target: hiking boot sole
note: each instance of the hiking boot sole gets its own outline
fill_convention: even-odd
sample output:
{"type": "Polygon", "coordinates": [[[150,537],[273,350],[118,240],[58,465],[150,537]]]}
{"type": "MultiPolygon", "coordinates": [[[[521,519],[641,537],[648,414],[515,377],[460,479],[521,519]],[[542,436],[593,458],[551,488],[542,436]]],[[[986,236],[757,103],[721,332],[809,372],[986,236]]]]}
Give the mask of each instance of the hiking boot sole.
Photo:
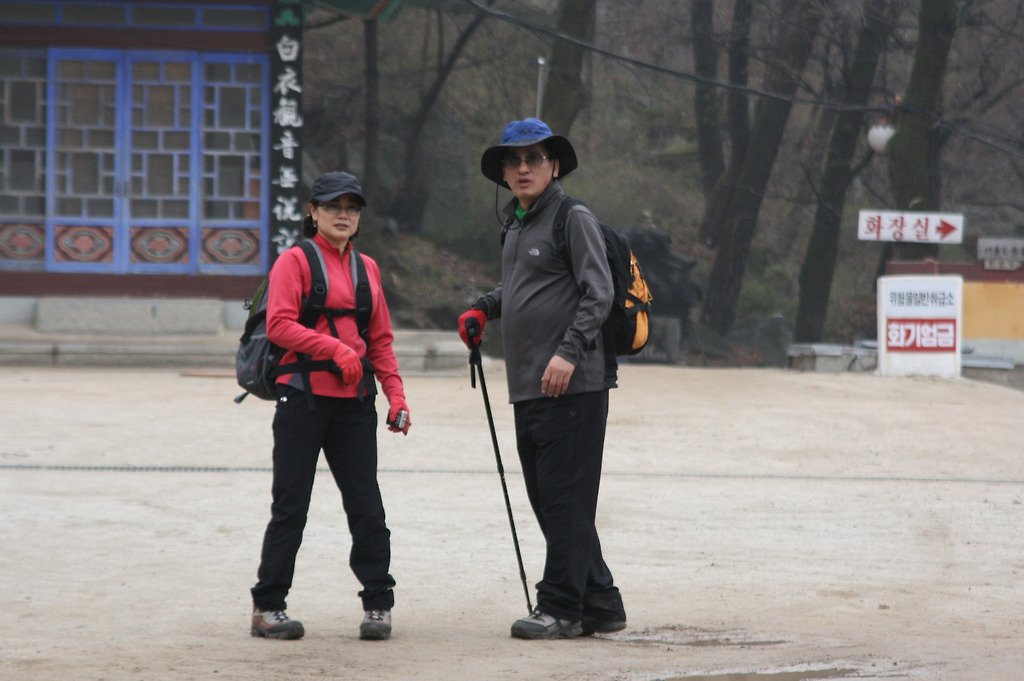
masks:
{"type": "Polygon", "coordinates": [[[251,628],[251,636],[279,640],[295,640],[304,637],[304,630],[302,626],[290,626],[278,631],[268,630],[264,630],[254,625],[251,628]]]}
{"type": "Polygon", "coordinates": [[[511,637],[527,640],[551,640],[565,638],[574,638],[582,635],[582,625],[578,622],[562,626],[546,628],[517,626],[518,623],[513,625],[511,629],[511,637]]]}
{"type": "Polygon", "coordinates": [[[365,628],[360,627],[360,640],[387,640],[391,638],[391,632],[390,628],[385,630],[381,628],[365,628]]]}

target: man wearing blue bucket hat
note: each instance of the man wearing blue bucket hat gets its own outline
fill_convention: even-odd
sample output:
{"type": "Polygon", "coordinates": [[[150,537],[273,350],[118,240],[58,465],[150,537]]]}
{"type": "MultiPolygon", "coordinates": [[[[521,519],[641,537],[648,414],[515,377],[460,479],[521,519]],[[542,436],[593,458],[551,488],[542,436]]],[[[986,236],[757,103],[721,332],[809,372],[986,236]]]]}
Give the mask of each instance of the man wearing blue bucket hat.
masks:
{"type": "Polygon", "coordinates": [[[595,524],[608,406],[608,387],[600,328],[612,305],[613,287],[602,234],[597,220],[583,204],[570,208],[565,221],[565,254],[556,242],[553,223],[560,204],[566,197],[559,181],[578,167],[576,155],[571,143],[534,117],[508,123],[499,144],[486,149],[480,162],[483,176],[514,193],[504,212],[501,283],[459,318],[459,333],[467,346],[479,345],[486,320],[500,318],[510,402],[514,408],[517,448],[530,501],[547,544],[544,577],[537,585],[537,606],[532,614],[512,624],[511,636],[527,639],[565,638],[624,629],[627,623],[621,597],[603,557],[595,524]]]}

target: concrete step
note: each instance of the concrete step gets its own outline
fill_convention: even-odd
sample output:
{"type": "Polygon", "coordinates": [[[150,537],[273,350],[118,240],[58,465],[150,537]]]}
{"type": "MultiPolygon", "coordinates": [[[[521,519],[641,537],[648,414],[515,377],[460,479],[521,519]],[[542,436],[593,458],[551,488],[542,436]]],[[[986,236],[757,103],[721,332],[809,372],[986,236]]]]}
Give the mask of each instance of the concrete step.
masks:
{"type": "Polygon", "coordinates": [[[212,299],[156,299],[43,297],[37,301],[35,321],[36,329],[42,333],[69,333],[120,336],[141,336],[192,335],[217,336],[225,327],[223,301],[212,299]]]}
{"type": "MultiPolygon", "coordinates": [[[[0,365],[12,366],[23,365],[83,366],[206,367],[234,370],[234,357],[247,314],[242,301],[210,299],[179,299],[112,297],[54,297],[0,296],[0,365]]],[[[468,368],[468,352],[454,331],[396,330],[394,347],[401,371],[450,371],[468,368]]]]}
{"type": "MultiPolygon", "coordinates": [[[[219,329],[216,334],[142,335],[128,335],[42,331],[29,324],[0,324],[0,366],[23,366],[164,367],[193,367],[233,369],[240,330],[219,329]]],[[[401,372],[468,371],[468,352],[455,332],[411,330],[396,330],[394,348],[401,372]]]]}

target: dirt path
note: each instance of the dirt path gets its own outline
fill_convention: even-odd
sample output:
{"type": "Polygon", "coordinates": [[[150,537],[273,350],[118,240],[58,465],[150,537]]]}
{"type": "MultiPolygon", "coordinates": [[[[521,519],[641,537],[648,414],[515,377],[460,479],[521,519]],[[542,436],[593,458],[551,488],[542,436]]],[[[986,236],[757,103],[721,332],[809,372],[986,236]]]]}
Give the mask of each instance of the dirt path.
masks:
{"type": "MultiPolygon", "coordinates": [[[[339,499],[326,474],[320,476],[288,609],[308,630],[298,643],[259,640],[248,637],[248,597],[269,505],[270,404],[249,400],[237,407],[233,380],[167,371],[0,369],[0,586],[6,594],[0,655],[0,679],[104,681],[298,679],[411,679],[427,681],[541,679],[648,681],[696,676],[724,679],[892,678],[962,680],[1019,678],[1024,659],[1020,643],[1024,605],[1024,447],[1021,432],[1024,392],[968,381],[747,370],[630,366],[614,392],[599,521],[605,553],[624,595],[631,626],[613,637],[529,643],[508,637],[508,626],[526,610],[479,391],[471,390],[467,374],[406,376],[414,426],[407,439],[382,432],[380,478],[393,536],[396,589],[395,637],[386,643],[359,642],[357,584],[347,568],[348,538],[339,499]]],[[[541,574],[543,548],[522,488],[500,367],[489,369],[488,382],[530,587],[541,574]]]]}

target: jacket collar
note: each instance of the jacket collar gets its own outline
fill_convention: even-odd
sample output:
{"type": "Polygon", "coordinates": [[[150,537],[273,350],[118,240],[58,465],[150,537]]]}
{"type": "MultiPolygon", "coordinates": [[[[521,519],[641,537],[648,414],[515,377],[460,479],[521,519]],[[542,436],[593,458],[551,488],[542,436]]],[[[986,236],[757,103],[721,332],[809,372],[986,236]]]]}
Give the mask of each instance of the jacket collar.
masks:
{"type": "Polygon", "coordinates": [[[327,252],[334,253],[338,253],[341,258],[352,249],[353,245],[351,240],[348,241],[344,250],[339,252],[339,249],[332,244],[324,237],[320,233],[316,233],[313,238],[320,247],[327,252]]]}
{"type": "MultiPolygon", "coordinates": [[[[560,202],[566,195],[560,184],[559,180],[553,179],[544,192],[537,198],[523,222],[532,220],[534,215],[541,213],[549,204],[560,202]]],[[[509,217],[514,218],[518,200],[513,197],[505,207],[503,212],[509,217]]]]}

